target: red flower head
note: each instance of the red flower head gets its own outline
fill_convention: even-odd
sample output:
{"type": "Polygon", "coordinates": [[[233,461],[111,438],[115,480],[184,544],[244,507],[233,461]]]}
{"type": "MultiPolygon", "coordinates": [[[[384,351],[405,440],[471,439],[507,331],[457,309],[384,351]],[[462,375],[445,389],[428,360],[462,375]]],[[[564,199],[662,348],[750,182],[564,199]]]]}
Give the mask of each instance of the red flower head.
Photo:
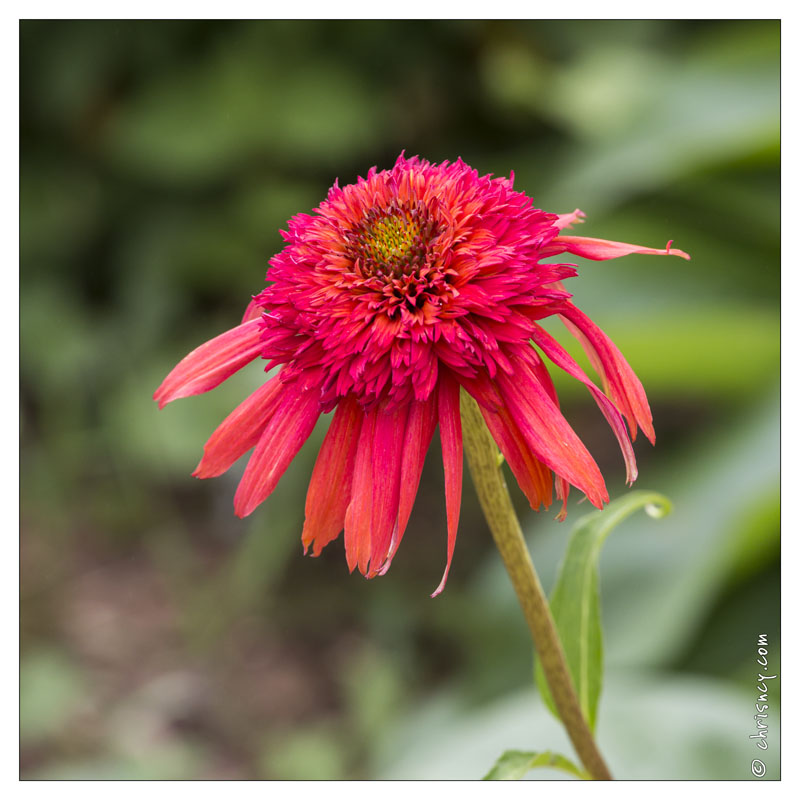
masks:
{"type": "Polygon", "coordinates": [[[565,507],[570,484],[599,508],[609,500],[602,475],[588,451],[562,415],[543,356],[587,386],[619,440],[631,483],[637,473],[631,441],[638,427],[654,442],[651,413],[641,383],[612,341],[574,305],[560,281],[578,274],[575,265],[542,263],[542,259],[567,252],[598,261],[633,253],[688,256],[680,250],[657,250],[612,241],[561,235],[561,230],[580,220],[582,211],[560,216],[537,209],[527,195],[513,190],[512,179],[484,177],[462,162],[435,164],[401,155],[392,169],[379,172],[374,168],[355,184],[340,188],[337,182],[313,215],[299,214],[289,221],[285,248],[271,259],[266,288],[252,300],[240,325],[195,349],[172,370],[154,395],[161,407],[175,399],[208,391],[259,356],[279,371],[229,415],[207,442],[195,475],[204,479],[222,474],[245,452],[255,447],[233,501],[237,515],[247,516],[269,495],[323,413],[335,411],[310,480],[302,542],[315,556],[343,530],[348,565],[371,577],[387,571],[408,524],[426,453],[438,422],[442,446],[448,526],[447,567],[437,593],[443,588],[452,559],[461,500],[462,452],[459,394],[461,386],[477,400],[488,427],[534,510],[551,505],[553,488],[565,507]],[[538,321],[555,314],[579,340],[602,380],[601,391],[538,321]]]}

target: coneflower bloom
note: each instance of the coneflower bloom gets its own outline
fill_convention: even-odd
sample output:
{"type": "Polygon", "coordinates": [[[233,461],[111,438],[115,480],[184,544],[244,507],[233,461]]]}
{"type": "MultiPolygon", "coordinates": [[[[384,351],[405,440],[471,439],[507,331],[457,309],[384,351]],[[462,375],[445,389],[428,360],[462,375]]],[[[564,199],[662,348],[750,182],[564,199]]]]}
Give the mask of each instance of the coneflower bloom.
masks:
{"type": "Polygon", "coordinates": [[[334,412],[309,483],[302,543],[316,555],[343,530],[348,567],[370,577],[386,572],[406,531],[427,451],[438,423],[442,448],[447,519],[447,560],[438,594],[444,586],[453,556],[461,500],[462,448],[459,395],[462,386],[478,403],[488,427],[533,509],[551,505],[553,492],[565,505],[571,484],[599,508],[609,499],[599,467],[560,411],[545,358],[587,386],[617,438],[632,482],[637,473],[631,441],[639,428],[654,442],[651,412],[640,381],[609,337],[573,304],[561,281],[577,275],[576,265],[542,261],[566,253],[598,261],[634,253],[689,256],[677,249],[654,249],[599,239],[562,235],[562,229],[582,220],[581,210],[559,216],[536,208],[530,197],[513,189],[513,179],[481,176],[461,160],[437,164],[401,155],[392,169],[370,172],[351,186],[334,185],[313,215],[299,214],[289,221],[283,250],[271,259],[266,278],[270,285],[252,299],[241,324],[191,351],[170,373],[154,395],[161,408],[172,400],[208,391],[259,356],[275,374],[235,409],[210,437],[194,475],[203,479],[220,475],[254,447],[234,499],[235,514],[245,517],[268,497],[322,414],[334,412]],[[601,379],[601,390],[539,322],[557,316],[580,342],[601,379]]]}

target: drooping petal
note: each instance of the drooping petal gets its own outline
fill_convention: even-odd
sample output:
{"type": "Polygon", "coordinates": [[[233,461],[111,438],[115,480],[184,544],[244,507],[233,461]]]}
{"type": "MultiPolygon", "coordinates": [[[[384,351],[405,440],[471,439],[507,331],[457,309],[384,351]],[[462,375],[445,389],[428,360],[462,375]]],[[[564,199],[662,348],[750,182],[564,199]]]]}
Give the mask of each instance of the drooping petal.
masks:
{"type": "Polygon", "coordinates": [[[229,415],[214,432],[204,446],[204,454],[193,475],[198,478],[210,478],[223,474],[239,458],[257,444],[279,401],[283,384],[277,374],[254,392],[229,415]]]}
{"type": "Polygon", "coordinates": [[[504,408],[494,411],[482,405],[479,400],[479,407],[488,428],[527,499],[532,509],[537,510],[543,505],[548,508],[552,500],[552,479],[550,471],[532,453],[514,420],[504,408]]]}
{"type": "Polygon", "coordinates": [[[397,520],[397,525],[393,533],[388,554],[384,563],[379,572],[383,575],[388,569],[406,530],[418,489],[426,456],[438,421],[438,404],[436,392],[427,401],[410,400],[403,447],[400,489],[397,520]]]}
{"type": "Polygon", "coordinates": [[[617,439],[625,461],[627,476],[627,484],[632,484],[636,479],[638,472],[634,453],[623,418],[619,411],[609,399],[586,375],[580,367],[554,338],[546,331],[537,325],[532,335],[533,340],[551,361],[572,376],[586,385],[612,429],[617,439]]]}
{"type": "Polygon", "coordinates": [[[582,345],[595,369],[601,377],[606,392],[628,421],[631,434],[631,438],[635,440],[637,423],[651,443],[655,443],[655,434],[652,423],[652,414],[642,385],[633,370],[609,337],[587,316],[571,303],[565,303],[560,309],[560,315],[566,326],[582,345]]]}
{"type": "Polygon", "coordinates": [[[260,320],[251,320],[216,337],[197,348],[182,359],[179,363],[167,376],[153,395],[161,408],[173,400],[202,393],[213,389],[234,373],[252,361],[261,353],[260,328],[260,320]]]}
{"type": "Polygon", "coordinates": [[[372,449],[373,490],[372,526],[370,540],[370,569],[366,576],[371,577],[379,574],[385,562],[397,524],[400,489],[402,471],[403,443],[408,415],[408,405],[403,405],[396,408],[377,412],[372,449]]]}
{"type": "Polygon", "coordinates": [[[609,499],[600,470],[584,445],[566,421],[557,407],[525,363],[520,363],[513,377],[502,374],[498,375],[498,384],[509,412],[515,421],[534,455],[548,467],[585,493],[590,502],[599,508],[609,499]]]}
{"type": "Polygon", "coordinates": [[[462,488],[463,450],[459,397],[460,385],[446,373],[442,373],[439,383],[439,424],[445,480],[445,494],[448,532],[447,551],[447,562],[441,582],[431,596],[434,597],[441,593],[445,586],[452,561],[456,538],[460,511],[462,488]]]}
{"type": "Polygon", "coordinates": [[[671,248],[671,240],[665,249],[655,249],[621,242],[587,237],[565,236],[558,236],[552,240],[551,246],[560,246],[565,251],[592,260],[606,260],[633,254],[668,255],[675,255],[690,261],[690,256],[683,251],[676,248],[671,248]]]}
{"type": "Polygon", "coordinates": [[[302,538],[305,553],[313,542],[313,555],[318,557],[324,547],[338,536],[344,525],[346,511],[350,502],[356,451],[364,412],[353,397],[348,397],[339,403],[319,452],[313,471],[307,494],[305,508],[305,519],[302,538]]]}
{"type": "MultiPolygon", "coordinates": [[[[556,407],[560,409],[560,402],[554,384],[545,364],[538,356],[534,362],[530,364],[531,368],[545,391],[553,402],[556,407]]],[[[562,502],[562,508],[556,516],[556,520],[563,521],[567,515],[567,502],[570,491],[570,484],[560,475],[556,474],[555,479],[556,499],[562,502]]],[[[533,352],[531,349],[526,352],[533,352]]]]}
{"type": "Polygon", "coordinates": [[[317,396],[313,391],[303,391],[289,383],[282,391],[272,417],[266,427],[249,461],[234,498],[235,513],[241,517],[247,516],[271,494],[291,461],[310,435],[321,412],[317,396]]]}
{"type": "Polygon", "coordinates": [[[372,450],[377,413],[374,408],[365,413],[360,432],[354,468],[351,499],[345,514],[344,536],[346,556],[348,567],[351,573],[357,565],[361,573],[366,575],[370,554],[373,494],[373,481],[372,450]]]}
{"type": "Polygon", "coordinates": [[[524,437],[509,412],[495,382],[487,377],[483,376],[477,379],[469,381],[462,381],[462,385],[473,397],[477,402],[488,428],[532,508],[536,511],[542,505],[548,507],[552,500],[552,477],[549,469],[539,461],[531,451],[524,437]]]}

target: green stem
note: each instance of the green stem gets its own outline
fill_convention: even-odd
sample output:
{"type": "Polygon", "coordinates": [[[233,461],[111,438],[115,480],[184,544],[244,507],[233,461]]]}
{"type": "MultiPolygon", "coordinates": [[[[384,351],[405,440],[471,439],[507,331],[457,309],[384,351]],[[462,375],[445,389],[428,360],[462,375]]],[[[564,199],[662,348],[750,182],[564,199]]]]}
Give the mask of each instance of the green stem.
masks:
{"type": "Polygon", "coordinates": [[[610,780],[611,776],[581,709],[567,665],[564,653],[547,600],[532,562],[499,465],[497,447],[485,424],[477,404],[473,398],[462,390],[461,407],[464,446],[468,463],[480,504],[517,596],[530,631],[559,716],[584,766],[594,779],[610,780]]]}

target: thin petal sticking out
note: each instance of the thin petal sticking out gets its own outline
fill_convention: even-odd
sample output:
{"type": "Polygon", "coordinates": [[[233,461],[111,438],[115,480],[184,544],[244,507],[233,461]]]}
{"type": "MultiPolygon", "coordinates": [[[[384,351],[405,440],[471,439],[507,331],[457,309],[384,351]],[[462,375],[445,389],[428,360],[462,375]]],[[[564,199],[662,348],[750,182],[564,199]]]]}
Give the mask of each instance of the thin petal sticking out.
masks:
{"type": "Polygon", "coordinates": [[[456,538],[460,511],[462,488],[463,450],[458,383],[445,372],[439,379],[439,424],[445,480],[445,492],[448,534],[447,547],[447,563],[441,582],[432,595],[433,598],[442,592],[446,583],[452,561],[456,538]]]}
{"type": "Polygon", "coordinates": [[[627,243],[587,237],[565,236],[559,236],[551,241],[551,246],[560,246],[565,251],[592,260],[608,260],[632,254],[667,255],[678,256],[690,261],[690,256],[683,251],[672,247],[669,241],[665,249],[655,249],[627,243]]]}
{"type": "Polygon", "coordinates": [[[153,395],[161,408],[173,400],[206,392],[214,388],[261,354],[260,327],[260,320],[251,320],[216,337],[197,348],[182,359],[179,363],[167,376],[153,395]]]}

